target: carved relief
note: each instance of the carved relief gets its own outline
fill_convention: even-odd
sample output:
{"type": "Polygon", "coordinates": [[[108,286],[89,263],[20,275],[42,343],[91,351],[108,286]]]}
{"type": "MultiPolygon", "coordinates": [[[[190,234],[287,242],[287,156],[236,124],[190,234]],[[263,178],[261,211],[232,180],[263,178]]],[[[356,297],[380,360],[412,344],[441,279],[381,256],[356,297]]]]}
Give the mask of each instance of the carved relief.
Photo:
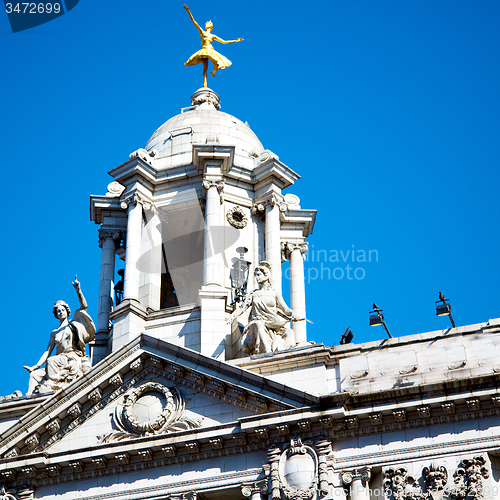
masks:
{"type": "Polygon", "coordinates": [[[443,491],[448,479],[448,474],[446,469],[444,466],[440,466],[434,462],[429,467],[425,467],[422,472],[423,479],[430,497],[434,500],[441,500],[443,495],[443,491]]]}
{"type": "Polygon", "coordinates": [[[329,490],[327,456],[331,451],[331,443],[327,440],[319,440],[314,448],[308,444],[304,444],[299,437],[292,437],[289,444],[284,448],[274,447],[268,450],[268,459],[270,463],[269,475],[272,500],[291,499],[310,499],[316,496],[318,491],[322,494],[327,494],[329,490]]]}
{"type": "Polygon", "coordinates": [[[129,391],[125,396],[125,401],[123,405],[118,405],[115,412],[115,423],[120,430],[111,432],[100,438],[100,443],[124,440],[143,436],[161,434],[174,431],[186,430],[200,427],[200,423],[183,416],[185,409],[185,402],[179,391],[175,388],[169,389],[161,384],[154,382],[149,382],[129,391]]]}
{"type": "Polygon", "coordinates": [[[402,467],[396,469],[390,468],[384,471],[383,476],[383,483],[384,493],[387,498],[394,500],[423,500],[427,497],[422,491],[417,481],[413,476],[409,475],[406,468],[402,467]]]}
{"type": "Polygon", "coordinates": [[[445,494],[455,500],[464,500],[467,496],[474,500],[480,500],[484,498],[483,479],[489,478],[489,472],[486,466],[486,461],[483,456],[478,456],[471,459],[465,459],[460,462],[457,469],[454,474],[454,481],[455,487],[445,491],[445,494]]]}
{"type": "Polygon", "coordinates": [[[226,214],[226,218],[230,225],[238,229],[241,229],[247,226],[248,221],[248,217],[240,206],[235,206],[228,210],[226,214]]]}

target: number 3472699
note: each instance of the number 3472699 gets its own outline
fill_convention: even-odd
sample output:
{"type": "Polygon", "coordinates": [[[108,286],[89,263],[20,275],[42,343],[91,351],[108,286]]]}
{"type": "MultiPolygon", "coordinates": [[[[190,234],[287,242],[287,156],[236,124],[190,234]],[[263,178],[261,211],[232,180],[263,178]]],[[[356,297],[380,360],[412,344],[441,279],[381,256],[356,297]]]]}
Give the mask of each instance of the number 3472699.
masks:
{"type": "Polygon", "coordinates": [[[39,14],[48,13],[46,14],[54,13],[58,14],[61,10],[61,3],[31,3],[18,3],[14,4],[10,3],[6,3],[6,10],[7,14],[15,13],[24,14],[39,14]]]}

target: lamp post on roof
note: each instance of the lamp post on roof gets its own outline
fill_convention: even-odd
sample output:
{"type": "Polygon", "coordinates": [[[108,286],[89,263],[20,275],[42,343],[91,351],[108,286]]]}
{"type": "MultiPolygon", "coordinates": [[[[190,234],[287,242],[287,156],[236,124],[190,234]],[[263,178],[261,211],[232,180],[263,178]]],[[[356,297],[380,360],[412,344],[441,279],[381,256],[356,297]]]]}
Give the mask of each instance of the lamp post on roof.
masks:
{"type": "Polygon", "coordinates": [[[387,326],[384,319],[383,310],[381,309],[374,303],[373,305],[373,309],[369,314],[369,322],[371,326],[374,326],[383,325],[390,339],[393,336],[391,335],[387,326]]]}
{"type": "Polygon", "coordinates": [[[439,292],[439,300],[435,302],[436,308],[436,315],[441,316],[448,315],[452,324],[452,327],[455,328],[456,326],[451,314],[451,306],[448,299],[445,298],[444,294],[441,293],[443,292],[439,292]]]}

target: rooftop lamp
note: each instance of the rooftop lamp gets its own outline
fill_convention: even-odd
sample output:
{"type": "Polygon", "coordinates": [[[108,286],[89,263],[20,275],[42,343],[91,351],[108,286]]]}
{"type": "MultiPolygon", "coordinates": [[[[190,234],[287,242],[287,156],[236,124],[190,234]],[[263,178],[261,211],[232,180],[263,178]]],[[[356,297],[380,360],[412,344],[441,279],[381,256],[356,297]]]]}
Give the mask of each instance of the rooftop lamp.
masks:
{"type": "Polygon", "coordinates": [[[370,326],[374,326],[383,325],[387,333],[389,338],[393,338],[389,331],[384,319],[383,310],[379,309],[379,308],[374,302],[373,306],[373,310],[369,313],[369,318],[370,326]]]}
{"type": "Polygon", "coordinates": [[[441,316],[448,315],[452,324],[452,327],[455,328],[456,326],[451,314],[451,306],[449,302],[449,299],[446,299],[442,292],[439,292],[439,300],[435,302],[436,306],[436,315],[441,316]]]}
{"type": "Polygon", "coordinates": [[[353,334],[349,326],[344,331],[341,338],[340,343],[341,345],[348,344],[352,341],[353,337],[353,334]]]}

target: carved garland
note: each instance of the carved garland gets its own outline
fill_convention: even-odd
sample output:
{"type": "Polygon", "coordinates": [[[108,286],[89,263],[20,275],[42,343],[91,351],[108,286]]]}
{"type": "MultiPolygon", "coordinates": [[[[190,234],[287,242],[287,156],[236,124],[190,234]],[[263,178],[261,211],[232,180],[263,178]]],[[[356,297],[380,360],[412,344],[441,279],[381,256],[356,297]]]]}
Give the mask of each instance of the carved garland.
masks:
{"type": "Polygon", "coordinates": [[[144,384],[131,392],[127,399],[123,409],[123,415],[127,422],[133,429],[142,434],[153,433],[159,430],[168,422],[175,410],[175,402],[172,393],[164,386],[158,383],[153,382],[149,382],[144,384]],[[155,419],[150,421],[140,422],[135,416],[133,412],[134,405],[141,396],[150,392],[157,392],[162,393],[165,397],[167,402],[161,414],[155,419]]]}
{"type": "Polygon", "coordinates": [[[242,229],[246,226],[248,222],[248,218],[244,211],[239,206],[235,206],[227,211],[226,217],[230,225],[238,229],[242,229]]]}

